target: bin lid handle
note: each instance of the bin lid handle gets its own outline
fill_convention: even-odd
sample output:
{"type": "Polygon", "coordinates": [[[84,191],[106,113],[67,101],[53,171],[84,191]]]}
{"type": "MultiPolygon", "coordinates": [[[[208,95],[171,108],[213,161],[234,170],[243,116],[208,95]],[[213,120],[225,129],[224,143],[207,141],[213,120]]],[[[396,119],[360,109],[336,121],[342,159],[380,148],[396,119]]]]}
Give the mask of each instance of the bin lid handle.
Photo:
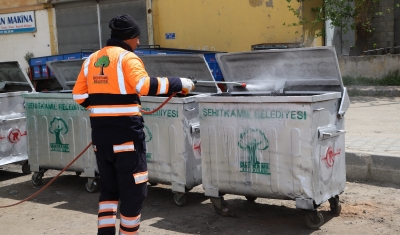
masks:
{"type": "Polygon", "coordinates": [[[343,118],[346,112],[350,105],[350,100],[347,91],[346,87],[344,87],[343,90],[341,101],[341,102],[338,113],[339,118],[343,118]]]}

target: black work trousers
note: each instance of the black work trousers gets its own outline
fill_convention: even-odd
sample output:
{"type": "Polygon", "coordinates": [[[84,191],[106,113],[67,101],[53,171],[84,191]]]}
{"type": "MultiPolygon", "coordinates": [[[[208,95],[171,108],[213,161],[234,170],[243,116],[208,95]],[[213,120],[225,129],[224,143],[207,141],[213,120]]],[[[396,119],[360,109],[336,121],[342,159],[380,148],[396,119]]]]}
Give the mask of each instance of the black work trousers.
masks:
{"type": "Polygon", "coordinates": [[[119,202],[120,226],[120,230],[119,234],[135,234],[139,232],[141,210],[143,202],[147,194],[147,168],[145,140],[137,141],[120,145],[93,145],[95,152],[98,167],[100,175],[100,193],[99,202],[98,225],[98,235],[115,235],[116,230],[115,228],[117,209],[119,202]]]}

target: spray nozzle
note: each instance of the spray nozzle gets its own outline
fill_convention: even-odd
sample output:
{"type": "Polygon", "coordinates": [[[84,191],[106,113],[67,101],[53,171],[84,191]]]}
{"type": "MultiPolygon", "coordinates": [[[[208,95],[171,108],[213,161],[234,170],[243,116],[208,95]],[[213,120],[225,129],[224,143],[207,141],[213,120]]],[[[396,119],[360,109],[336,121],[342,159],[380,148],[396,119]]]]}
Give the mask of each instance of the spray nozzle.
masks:
{"type": "Polygon", "coordinates": [[[197,79],[196,81],[193,76],[188,76],[189,79],[192,80],[192,81],[195,85],[197,83],[197,79]]]}

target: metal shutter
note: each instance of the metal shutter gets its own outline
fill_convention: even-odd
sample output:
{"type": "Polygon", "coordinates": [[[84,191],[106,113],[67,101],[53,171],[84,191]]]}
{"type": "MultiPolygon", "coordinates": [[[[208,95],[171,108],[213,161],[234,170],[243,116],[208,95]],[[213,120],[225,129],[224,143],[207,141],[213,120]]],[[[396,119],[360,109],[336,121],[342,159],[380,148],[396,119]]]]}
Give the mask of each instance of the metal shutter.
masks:
{"type": "Polygon", "coordinates": [[[97,16],[97,9],[95,1],[84,1],[82,2],[73,2],[55,5],[56,15],[57,34],[59,55],[60,54],[79,52],[83,49],[99,49],[98,23],[97,16]]]}
{"type": "MultiPolygon", "coordinates": [[[[68,2],[55,4],[58,45],[59,54],[71,53],[78,52],[89,49],[96,50],[100,48],[97,12],[97,5],[96,1],[80,1],[78,2],[68,2]]],[[[148,44],[146,0],[133,0],[129,1],[113,0],[100,0],[99,6],[100,12],[102,46],[105,46],[106,42],[110,36],[110,31],[108,24],[111,18],[117,15],[126,14],[130,14],[139,24],[141,31],[140,40],[142,44],[148,44]]]]}
{"type": "Polygon", "coordinates": [[[146,0],[133,0],[126,2],[120,2],[122,1],[117,2],[114,0],[104,0],[100,2],[101,29],[102,35],[102,45],[104,46],[109,38],[111,33],[111,31],[108,26],[109,22],[111,18],[117,15],[127,14],[132,16],[139,25],[141,33],[140,38],[140,42],[143,44],[148,44],[147,14],[146,5],[146,0]]]}

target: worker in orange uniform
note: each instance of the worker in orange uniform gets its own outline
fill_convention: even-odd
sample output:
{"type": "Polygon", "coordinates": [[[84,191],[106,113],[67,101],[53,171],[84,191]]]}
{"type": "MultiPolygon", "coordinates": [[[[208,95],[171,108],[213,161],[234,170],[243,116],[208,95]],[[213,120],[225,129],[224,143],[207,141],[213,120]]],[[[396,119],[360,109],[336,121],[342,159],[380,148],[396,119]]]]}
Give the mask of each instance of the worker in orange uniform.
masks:
{"type": "Polygon", "coordinates": [[[148,177],[144,128],[144,121],[140,111],[140,96],[157,95],[179,92],[186,94],[194,89],[194,83],[189,78],[168,77],[149,77],[140,58],[133,53],[139,43],[140,30],[138,25],[130,15],[121,15],[113,18],[109,23],[111,31],[111,37],[107,42],[106,46],[90,55],[83,64],[75,85],[73,89],[73,97],[76,102],[90,111],[90,117],[92,132],[92,141],[100,175],[100,190],[98,220],[98,235],[115,234],[116,213],[118,204],[120,202],[120,235],[138,234],[141,214],[142,204],[147,194],[147,185],[148,177]]]}

